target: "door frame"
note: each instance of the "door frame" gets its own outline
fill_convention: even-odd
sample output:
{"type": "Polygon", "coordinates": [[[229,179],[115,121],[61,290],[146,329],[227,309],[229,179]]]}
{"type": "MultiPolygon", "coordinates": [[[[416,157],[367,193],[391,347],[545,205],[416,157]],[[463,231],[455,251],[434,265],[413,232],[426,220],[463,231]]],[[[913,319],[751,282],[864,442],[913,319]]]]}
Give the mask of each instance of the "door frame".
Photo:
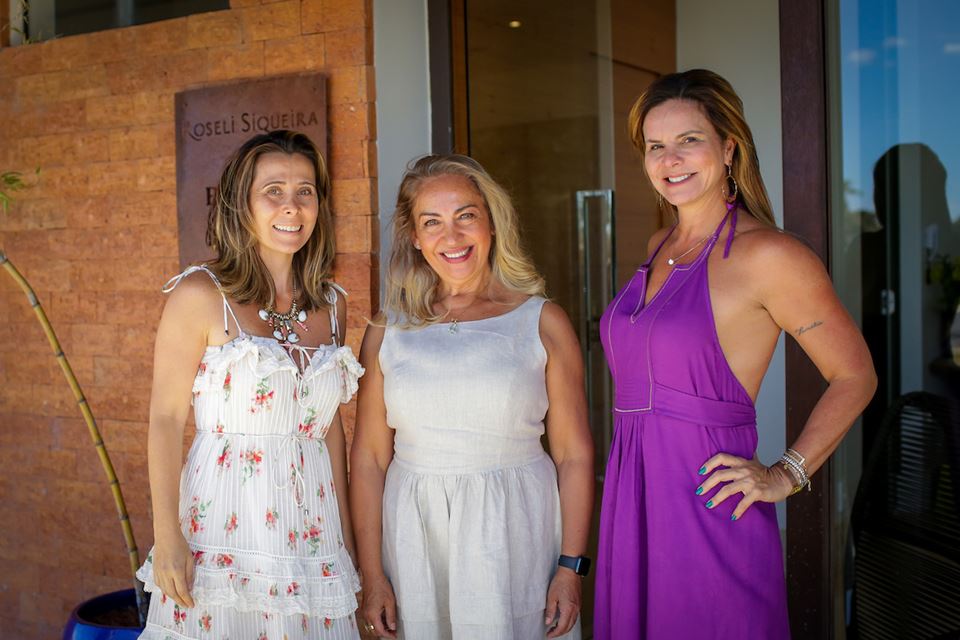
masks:
{"type": "MultiPolygon", "coordinates": [[[[781,61],[781,112],[782,130],[784,229],[804,239],[830,271],[831,216],[828,111],[825,7],[822,0],[779,0],[781,61]]],[[[834,604],[831,587],[837,567],[833,566],[831,520],[832,508],[832,465],[829,460],[816,474],[812,492],[802,492],[787,500],[786,568],[792,637],[797,640],[830,638],[833,634],[834,604]]],[[[786,439],[789,444],[799,436],[810,414],[826,387],[823,377],[795,341],[788,336],[786,343],[786,439]]]]}
{"type": "Polygon", "coordinates": [[[428,51],[430,76],[431,134],[431,148],[433,153],[442,154],[454,153],[470,154],[469,129],[469,109],[467,63],[466,0],[427,0],[428,32],[428,51]]]}

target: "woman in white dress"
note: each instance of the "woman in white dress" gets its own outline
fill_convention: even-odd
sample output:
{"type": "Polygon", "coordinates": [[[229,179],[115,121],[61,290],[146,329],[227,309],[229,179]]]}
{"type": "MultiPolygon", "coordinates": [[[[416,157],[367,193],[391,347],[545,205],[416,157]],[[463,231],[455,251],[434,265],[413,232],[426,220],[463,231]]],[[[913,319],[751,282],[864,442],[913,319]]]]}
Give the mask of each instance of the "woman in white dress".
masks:
{"type": "Polygon", "coordinates": [[[593,499],[593,447],[587,424],[580,348],[570,322],[560,307],[543,299],[543,281],[520,246],[517,218],[509,198],[476,161],[464,156],[426,156],[409,168],[399,189],[384,316],[366,329],[360,360],[366,370],[358,400],[357,426],[351,453],[351,495],[364,593],[360,624],[382,638],[488,640],[579,637],[580,581],[589,563],[585,556],[593,499]],[[545,431],[549,440],[549,457],[540,443],[545,431]]]}
{"type": "Polygon", "coordinates": [[[251,138],[229,161],[221,179],[207,237],[218,256],[212,263],[191,267],[168,283],[169,296],[158,328],[150,412],[148,459],[153,506],[155,546],[138,575],[152,594],[147,626],[141,639],[223,638],[260,640],[355,639],[359,636],[355,618],[357,582],[346,498],[345,440],[337,408],[354,394],[362,370],[343,340],[345,305],[332,281],[333,231],[328,204],[330,186],[322,156],[306,135],[278,130],[251,138]],[[183,430],[192,402],[197,433],[181,471],[183,430]]]}

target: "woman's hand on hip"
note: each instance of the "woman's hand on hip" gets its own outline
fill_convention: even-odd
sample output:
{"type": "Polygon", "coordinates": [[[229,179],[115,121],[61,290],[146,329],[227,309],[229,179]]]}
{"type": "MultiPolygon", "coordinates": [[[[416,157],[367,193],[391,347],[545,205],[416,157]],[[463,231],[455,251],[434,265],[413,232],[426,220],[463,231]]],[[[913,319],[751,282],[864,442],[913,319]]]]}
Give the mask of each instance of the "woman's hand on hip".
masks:
{"type": "Polygon", "coordinates": [[[698,472],[702,476],[709,476],[696,489],[697,495],[706,495],[720,484],[722,488],[704,504],[709,509],[713,509],[730,497],[740,493],[742,497],[734,510],[731,520],[739,520],[754,502],[777,502],[783,500],[793,492],[793,482],[780,465],[766,467],[755,458],[750,460],[726,453],[720,453],[707,460],[698,472]]]}
{"type": "Polygon", "coordinates": [[[396,603],[394,592],[389,582],[385,576],[381,575],[371,579],[364,575],[360,626],[367,633],[378,637],[397,638],[396,603]]]}
{"type": "Polygon", "coordinates": [[[577,620],[581,605],[581,578],[569,568],[559,567],[549,585],[545,610],[545,625],[550,629],[546,637],[551,638],[559,637],[569,632],[577,620]]]}
{"type": "Polygon", "coordinates": [[[165,540],[158,540],[154,546],[153,555],[153,567],[154,581],[163,593],[174,600],[178,605],[189,608],[195,606],[191,595],[194,579],[195,567],[193,554],[182,534],[178,532],[165,540]]]}

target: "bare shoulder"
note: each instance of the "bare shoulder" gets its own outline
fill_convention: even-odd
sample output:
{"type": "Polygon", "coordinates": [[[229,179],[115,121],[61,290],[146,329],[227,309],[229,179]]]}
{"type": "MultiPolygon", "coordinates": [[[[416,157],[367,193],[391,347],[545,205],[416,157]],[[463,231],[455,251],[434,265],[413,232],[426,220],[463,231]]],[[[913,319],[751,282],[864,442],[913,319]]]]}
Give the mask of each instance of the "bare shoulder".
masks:
{"type": "Polygon", "coordinates": [[[175,313],[184,313],[207,317],[210,312],[217,313],[221,312],[223,298],[217,286],[208,274],[197,271],[182,278],[172,291],[168,295],[165,310],[175,313]]]}
{"type": "Polygon", "coordinates": [[[547,300],[543,305],[541,312],[539,325],[541,338],[549,354],[553,348],[566,348],[572,346],[580,349],[577,337],[569,317],[560,305],[547,300]]]}
{"type": "Polygon", "coordinates": [[[164,349],[170,349],[172,345],[206,345],[214,343],[221,344],[228,339],[223,330],[223,299],[219,290],[208,274],[195,272],[182,278],[168,295],[162,314],[157,338],[159,346],[163,342],[164,349]]]}
{"type": "Polygon", "coordinates": [[[738,232],[732,250],[741,256],[748,268],[763,273],[775,274],[780,271],[802,269],[806,270],[813,269],[820,271],[825,270],[822,261],[802,239],[787,232],[752,221],[748,228],[738,232]]]}
{"type": "Polygon", "coordinates": [[[359,358],[362,365],[369,370],[372,366],[378,371],[379,353],[384,337],[386,326],[386,316],[381,312],[371,321],[367,324],[362,341],[361,345],[359,358]]]}
{"type": "Polygon", "coordinates": [[[835,296],[831,279],[821,259],[801,238],[774,228],[758,227],[738,234],[730,252],[737,259],[730,261],[736,280],[745,284],[759,304],[769,311],[785,305],[791,305],[801,301],[812,304],[816,301],[833,300],[835,296]]]}

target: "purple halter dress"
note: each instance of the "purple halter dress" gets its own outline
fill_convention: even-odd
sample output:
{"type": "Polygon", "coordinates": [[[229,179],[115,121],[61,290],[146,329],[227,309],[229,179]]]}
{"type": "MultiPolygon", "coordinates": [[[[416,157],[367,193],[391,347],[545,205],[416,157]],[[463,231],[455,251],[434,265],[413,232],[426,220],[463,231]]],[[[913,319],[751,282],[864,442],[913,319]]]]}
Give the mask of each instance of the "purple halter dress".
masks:
{"type": "Polygon", "coordinates": [[[731,371],[718,341],[708,286],[708,258],[729,218],[724,259],[728,256],[736,228],[736,209],[726,216],[693,263],[675,266],[661,288],[645,306],[648,270],[663,242],[613,301],[601,319],[601,338],[615,385],[615,430],[605,477],[598,552],[594,632],[596,640],[718,638],[780,639],[789,637],[785,583],[780,539],[774,504],[754,503],[738,522],[730,519],[741,494],[736,494],[711,510],[704,505],[719,488],[699,497],[694,491],[706,477],[698,475],[699,466],[720,451],[751,459],[757,447],[756,414],[750,397],[731,371]]]}

